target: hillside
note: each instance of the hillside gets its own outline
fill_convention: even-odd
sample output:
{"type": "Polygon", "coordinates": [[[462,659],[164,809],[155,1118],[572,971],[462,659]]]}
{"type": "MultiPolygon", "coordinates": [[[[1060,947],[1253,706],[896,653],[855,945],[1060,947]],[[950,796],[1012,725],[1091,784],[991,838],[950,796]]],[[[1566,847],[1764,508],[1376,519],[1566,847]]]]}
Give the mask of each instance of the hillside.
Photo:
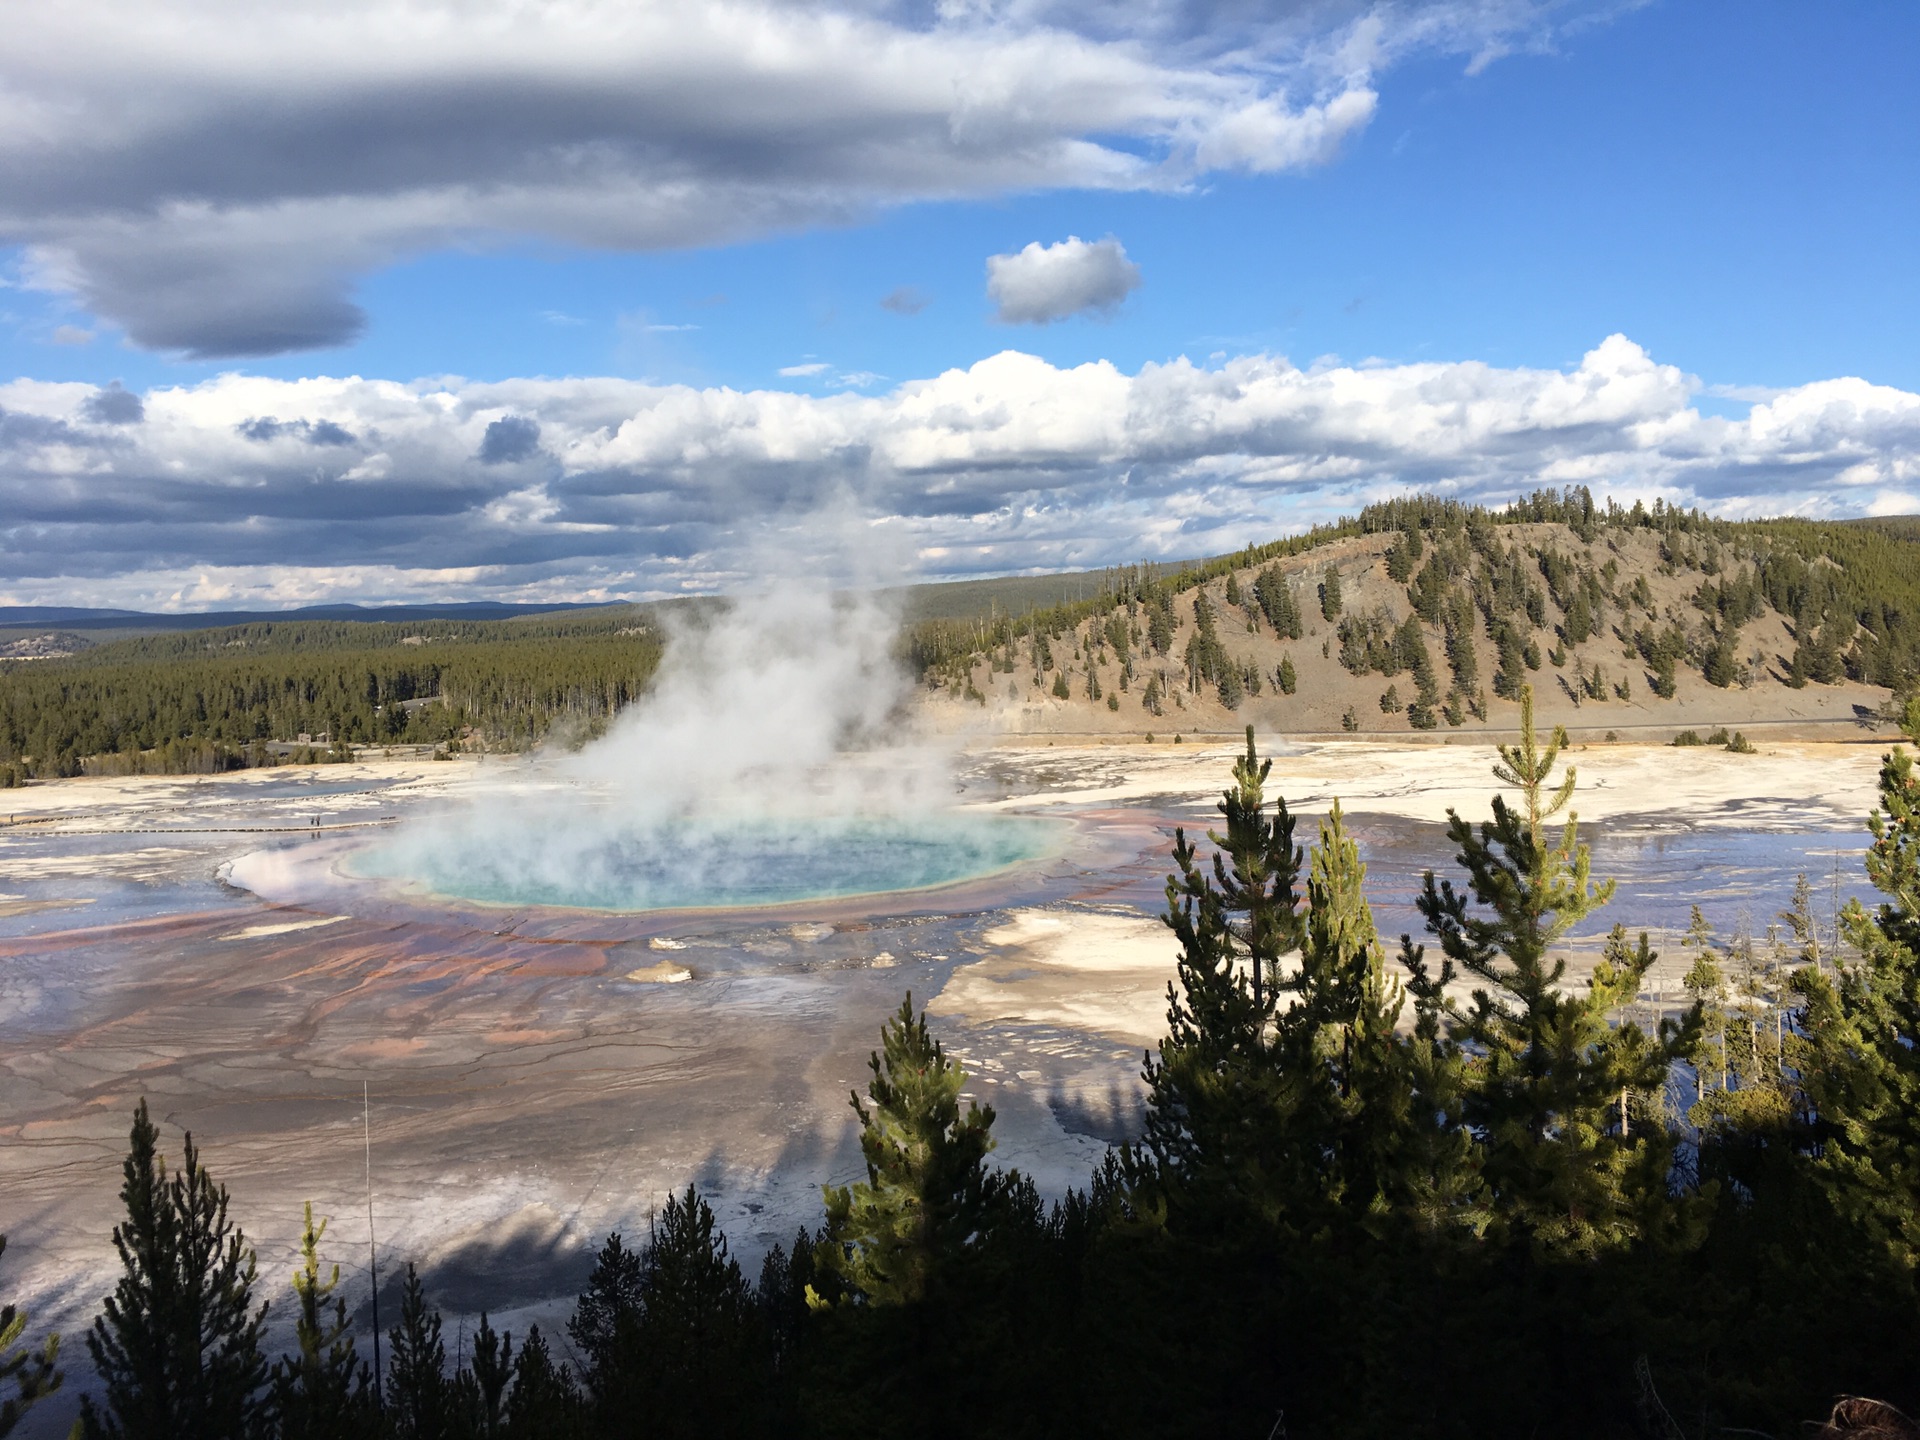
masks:
{"type": "Polygon", "coordinates": [[[1879,713],[1895,690],[1912,686],[1920,644],[1920,552],[1912,527],[1717,522],[1679,511],[1598,509],[1580,494],[1540,497],[1499,515],[1433,501],[1396,502],[1297,541],[1261,547],[1165,578],[1122,582],[1101,599],[999,623],[919,629],[926,711],[936,724],[1027,735],[1222,733],[1246,726],[1287,733],[1443,733],[1509,724],[1520,684],[1532,684],[1545,718],[1594,735],[1666,739],[1679,729],[1791,724],[1829,734],[1879,713]]]}

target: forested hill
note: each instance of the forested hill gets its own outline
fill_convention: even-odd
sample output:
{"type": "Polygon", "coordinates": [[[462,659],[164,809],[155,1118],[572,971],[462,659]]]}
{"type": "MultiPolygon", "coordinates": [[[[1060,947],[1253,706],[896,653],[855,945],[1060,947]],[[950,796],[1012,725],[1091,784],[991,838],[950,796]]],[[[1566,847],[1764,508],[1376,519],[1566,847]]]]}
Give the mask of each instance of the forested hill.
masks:
{"type": "MultiPolygon", "coordinates": [[[[1920,520],[1724,522],[1664,506],[1601,506],[1581,490],[1541,493],[1498,512],[1425,497],[1374,505],[1348,520],[1202,563],[913,587],[901,649],[931,705],[1033,731],[1230,731],[1249,721],[1279,731],[1442,729],[1488,723],[1530,681],[1549,715],[1600,728],[1733,724],[1767,718],[1842,719],[1912,690],[1920,670],[1920,520]]],[[[275,619],[114,639],[59,658],[0,660],[0,784],[86,773],[203,771],[346,755],[353,744],[522,749],[551,734],[584,739],[645,689],[661,656],[660,606],[572,609],[502,620],[275,619]]]]}
{"type": "Polygon", "coordinates": [[[1099,596],[1042,610],[917,625],[911,647],[934,705],[977,706],[1006,728],[1034,731],[1231,731],[1248,721],[1280,732],[1430,730],[1499,722],[1523,684],[1532,684],[1547,714],[1595,729],[1852,719],[1912,690],[1920,673],[1920,524],[1910,519],[1865,522],[1723,521],[1664,506],[1600,506],[1581,490],[1540,493],[1498,512],[1423,497],[1389,502],[1309,533],[1168,573],[1122,570],[1099,596]]]}
{"type": "Polygon", "coordinates": [[[524,748],[559,726],[572,735],[592,735],[645,688],[660,658],[661,643],[648,618],[634,607],[569,611],[501,621],[428,620],[403,624],[319,620],[263,621],[220,629],[162,633],[102,644],[58,660],[0,662],[0,783],[85,773],[198,772],[300,759],[346,758],[356,743],[524,748]]]}

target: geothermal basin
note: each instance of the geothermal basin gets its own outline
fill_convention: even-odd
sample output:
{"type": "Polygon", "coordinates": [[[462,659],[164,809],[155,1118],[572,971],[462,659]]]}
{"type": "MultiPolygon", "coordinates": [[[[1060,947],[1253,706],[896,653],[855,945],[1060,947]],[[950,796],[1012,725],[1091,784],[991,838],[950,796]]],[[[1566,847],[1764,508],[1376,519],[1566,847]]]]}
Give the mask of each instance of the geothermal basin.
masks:
{"type": "MultiPolygon", "coordinates": [[[[0,799],[0,1227],[9,1237],[0,1282],[44,1326],[67,1331],[70,1386],[85,1385],[81,1331],[112,1284],[116,1191],[131,1107],[147,1095],[172,1157],[190,1128],[260,1255],[263,1291],[279,1296],[306,1199],[335,1220],[327,1239],[363,1324],[368,1294],[363,1088],[370,1097],[373,1185],[383,1281],[415,1259],[453,1330],[485,1305],[497,1322],[557,1333],[604,1233],[641,1226],[671,1188],[700,1184],[744,1261],[820,1219],[820,1187],[862,1174],[848,1091],[862,1085],[879,1026],[909,990],[971,1073],[969,1093],[996,1109],[997,1162],[1024,1168],[1051,1194],[1083,1181],[1108,1144],[1136,1132],[1141,1054],[1160,1034],[1174,947],[1158,921],[1172,827],[1207,825],[1234,752],[1231,745],[980,745],[953,767],[953,808],[924,819],[748,815],[694,826],[567,824],[582,805],[620,813],[621,795],[566,795],[573,782],[524,760],[386,761],[218,777],[86,780],[29,788],[0,799]]],[[[1578,752],[1582,827],[1619,896],[1574,943],[1576,970],[1614,919],[1649,930],[1663,957],[1641,1002],[1649,1015],[1677,1003],[1686,961],[1675,942],[1696,902],[1725,936],[1743,924],[1758,938],[1806,872],[1821,916],[1864,889],[1858,861],[1883,743],[1763,745],[1758,756],[1618,745],[1578,752]]],[[[1262,744],[1279,752],[1270,788],[1295,804],[1303,844],[1334,797],[1343,798],[1384,935],[1419,929],[1411,904],[1422,869],[1452,861],[1440,824],[1449,805],[1483,818],[1492,792],[1490,745],[1262,744]]]]}

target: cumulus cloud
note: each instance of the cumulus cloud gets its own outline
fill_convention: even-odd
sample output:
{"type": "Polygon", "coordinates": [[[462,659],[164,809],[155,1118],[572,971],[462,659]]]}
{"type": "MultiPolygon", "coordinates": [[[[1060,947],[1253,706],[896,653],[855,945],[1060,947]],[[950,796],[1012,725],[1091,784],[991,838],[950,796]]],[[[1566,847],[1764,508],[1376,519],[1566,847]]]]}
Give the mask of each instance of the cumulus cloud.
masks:
{"type": "Polygon", "coordinates": [[[32,282],[72,294],[143,346],[201,357],[261,355],[348,342],[365,324],[352,287],[368,271],[434,248],[541,237],[579,245],[646,250],[719,242],[858,217],[890,205],[1053,188],[1180,189],[1215,171],[1268,172],[1324,163],[1371,119],[1378,75],[1412,52],[1481,56],[1526,49],[1618,0],[1306,0],[1283,6],[1052,0],[906,6],[854,0],[700,0],[675,6],[493,0],[162,0],[132,9],[114,0],[14,7],[0,59],[0,242],[27,246],[32,282]]]}
{"type": "Polygon", "coordinates": [[[1091,244],[1073,236],[1047,247],[1033,241],[1018,252],[991,256],[987,262],[987,293],[995,304],[997,321],[1014,324],[1044,324],[1082,314],[1109,314],[1141,284],[1140,268],[1127,258],[1123,245],[1111,236],[1091,244]]]}
{"type": "Polygon", "coordinates": [[[1540,486],[1589,485],[1599,494],[1699,505],[1722,515],[1846,515],[1920,509],[1920,395],[1842,377],[1785,390],[1735,416],[1701,411],[1697,381],[1614,335],[1568,370],[1502,369],[1475,362],[1300,366],[1264,353],[1204,366],[1181,359],[1127,373],[1104,361],[1064,369],[1012,350],[877,394],[707,389],[606,378],[482,382],[224,377],[144,395],[144,424],[98,424],[93,386],[18,380],[0,389],[0,600],[145,605],[192,593],[203,576],[256,603],[423,597],[598,598],[676,593],[730,584],[729,551],[746,514],[778,524],[842,502],[875,517],[876,533],[920,555],[930,574],[962,575],[1222,553],[1415,488],[1497,503],[1540,486]],[[351,446],[311,442],[325,423],[355,436],[351,446]],[[243,428],[267,416],[283,428],[264,444],[243,428]]]}

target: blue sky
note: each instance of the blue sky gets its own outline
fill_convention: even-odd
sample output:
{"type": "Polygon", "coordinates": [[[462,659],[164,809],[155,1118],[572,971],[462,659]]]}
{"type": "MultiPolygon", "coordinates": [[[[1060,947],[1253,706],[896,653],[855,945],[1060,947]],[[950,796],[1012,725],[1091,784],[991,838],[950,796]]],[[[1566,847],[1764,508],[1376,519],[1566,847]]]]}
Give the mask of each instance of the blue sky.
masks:
{"type": "MultiPolygon", "coordinates": [[[[246,362],[254,374],[468,375],[607,374],[739,387],[821,388],[777,373],[810,359],[895,380],[934,373],[1010,345],[1067,365],[1104,357],[1130,370],[1146,360],[1268,348],[1295,358],[1480,359],[1496,365],[1564,366],[1616,330],[1713,384],[1783,386],[1843,374],[1920,389],[1920,85],[1920,7],[1682,4],[1664,0],[1558,41],[1554,53],[1510,56],[1468,75],[1457,56],[1421,57],[1390,75],[1373,122],[1331,163],[1296,175],[1218,177],[1171,196],[1070,191],[896,207],[859,222],[739,244],[640,255],[504,242],[495,253],[436,252],[372,273],[358,287],[369,328],[355,344],[246,362]],[[985,256],[1071,235],[1119,237],[1146,279],[1119,316],[1028,328],[994,324],[982,285],[985,256]],[[881,297],[907,285],[929,300],[913,317],[881,310],[881,297]]],[[[155,385],[203,377],[233,362],[185,363],[107,342],[77,348],[48,343],[57,324],[100,325],[65,296],[11,292],[3,367],[14,374],[155,385]]]]}
{"type": "MultiPolygon", "coordinates": [[[[1625,493],[1659,492],[1728,512],[1897,510],[1920,488],[1909,399],[1920,387],[1915,235],[1920,233],[1920,7],[1883,5],[1543,4],[1490,0],[1369,6],[1287,4],[1216,46],[1207,16],[1119,6],[1098,24],[1066,7],[1013,7],[968,31],[879,8],[890,34],[984,47],[1012,72],[1011,44],[1067,39],[1105,63],[1155,62],[1154,101],[1103,125],[1090,102],[1054,128],[1105,147],[1100,164],[1034,157],[1039,142],[868,165],[896,122],[859,112],[817,147],[781,151],[776,116],[747,159],[746,120],[670,94],[647,122],[700,130],[676,163],[712,192],[641,223],[662,183],[644,174],[613,219],[592,193],[547,200],[568,217],[544,225],[538,206],[432,215],[434,184],[507,185],[461,153],[458,124],[415,109],[352,141],[299,113],[248,151],[200,163],[162,102],[182,76],[153,60],[154,137],[121,137],[125,153],[186,178],[142,190],[78,140],[71,150],[100,180],[48,182],[59,146],[10,161],[50,198],[8,216],[0,374],[20,377],[0,408],[83,404],[26,381],[193,388],[211,426],[235,403],[294,407],[297,391],[237,390],[231,382],[465,377],[454,408],[475,425],[525,411],[558,436],[572,392],[512,390],[540,377],[640,382],[628,414],[651,414],[658,386],[885,397],[1013,349],[1061,371],[1104,361],[1125,377],[1182,357],[1213,371],[1242,360],[1303,368],[1478,366],[1502,376],[1574,371],[1610,335],[1626,336],[1662,374],[1667,411],[1748,425],[1740,455],[1702,473],[1702,452],[1731,453],[1718,431],[1655,457],[1628,446],[1570,461],[1560,425],[1521,471],[1404,452],[1366,469],[1359,441],[1225,438],[1158,491],[1193,511],[1163,543],[1190,549],[1411,484],[1489,496],[1557,475],[1625,493]],[[1069,238],[1116,241],[1139,278],[1122,300],[1045,324],[1004,323],[987,293],[987,258],[1069,238]],[[1258,96],[1280,101],[1288,122],[1348,94],[1372,107],[1318,149],[1238,163],[1178,138],[1258,96]],[[1800,388],[1826,457],[1811,469],[1755,438],[1794,428],[1754,404],[1800,388]],[[322,174],[350,144],[426,155],[416,187],[322,174]],[[1114,166],[1185,156],[1186,184],[1112,178],[1114,166]],[[1137,118],[1185,104],[1180,132],[1137,118]],[[314,183],[244,178],[280,165],[314,183]],[[242,221],[190,221],[213,202],[242,221]],[[1834,415],[1877,416],[1838,436],[1834,415]],[[1856,376],[1871,395],[1820,390],[1856,376]],[[147,223],[170,203],[190,220],[147,223]]],[[[570,511],[591,464],[549,443],[547,480],[490,467],[413,480],[518,524],[639,527],[627,570],[520,541],[550,558],[507,572],[482,527],[437,558],[414,552],[336,578],[415,594],[429,570],[514,593],[672,588],[713,572],[719,521],[570,511]]],[[[1094,561],[1139,529],[1071,521],[1110,511],[1142,459],[1102,440],[1074,459],[1074,489],[959,486],[979,509],[927,499],[954,487],[869,479],[822,455],[768,485],[777,510],[839,483],[960,571],[1094,561]]],[[[249,560],[234,525],[294,523],[297,505],[254,516],[197,512],[224,540],[197,547],[184,521],[163,553],[107,565],[142,594],[209,565],[260,596],[326,594],[343,556],[319,545],[287,581],[283,545],[249,560]]],[[[312,453],[241,469],[217,447],[146,461],[238,491],[310,472],[312,453]]],[[[633,492],[739,485],[687,458],[712,447],[678,440],[671,482],[656,450],[629,465],[633,492]]],[[[60,591],[56,565],[12,563],[16,595],[60,591]]],[[[1049,442],[1013,461],[998,449],[979,464],[1056,474],[1049,442]]],[[[1044,69],[1008,114],[1053,104],[1044,69]]],[[[380,473],[334,446],[335,478],[380,473]]],[[[833,453],[869,453],[879,418],[833,453]]],[[[36,38],[56,60],[73,39],[58,30],[36,38]]],[[[603,432],[625,403],[596,399],[603,432]]],[[[1538,378],[1487,381],[1503,394],[1538,378]]],[[[363,21],[340,9],[343,40],[363,21]]]]}

